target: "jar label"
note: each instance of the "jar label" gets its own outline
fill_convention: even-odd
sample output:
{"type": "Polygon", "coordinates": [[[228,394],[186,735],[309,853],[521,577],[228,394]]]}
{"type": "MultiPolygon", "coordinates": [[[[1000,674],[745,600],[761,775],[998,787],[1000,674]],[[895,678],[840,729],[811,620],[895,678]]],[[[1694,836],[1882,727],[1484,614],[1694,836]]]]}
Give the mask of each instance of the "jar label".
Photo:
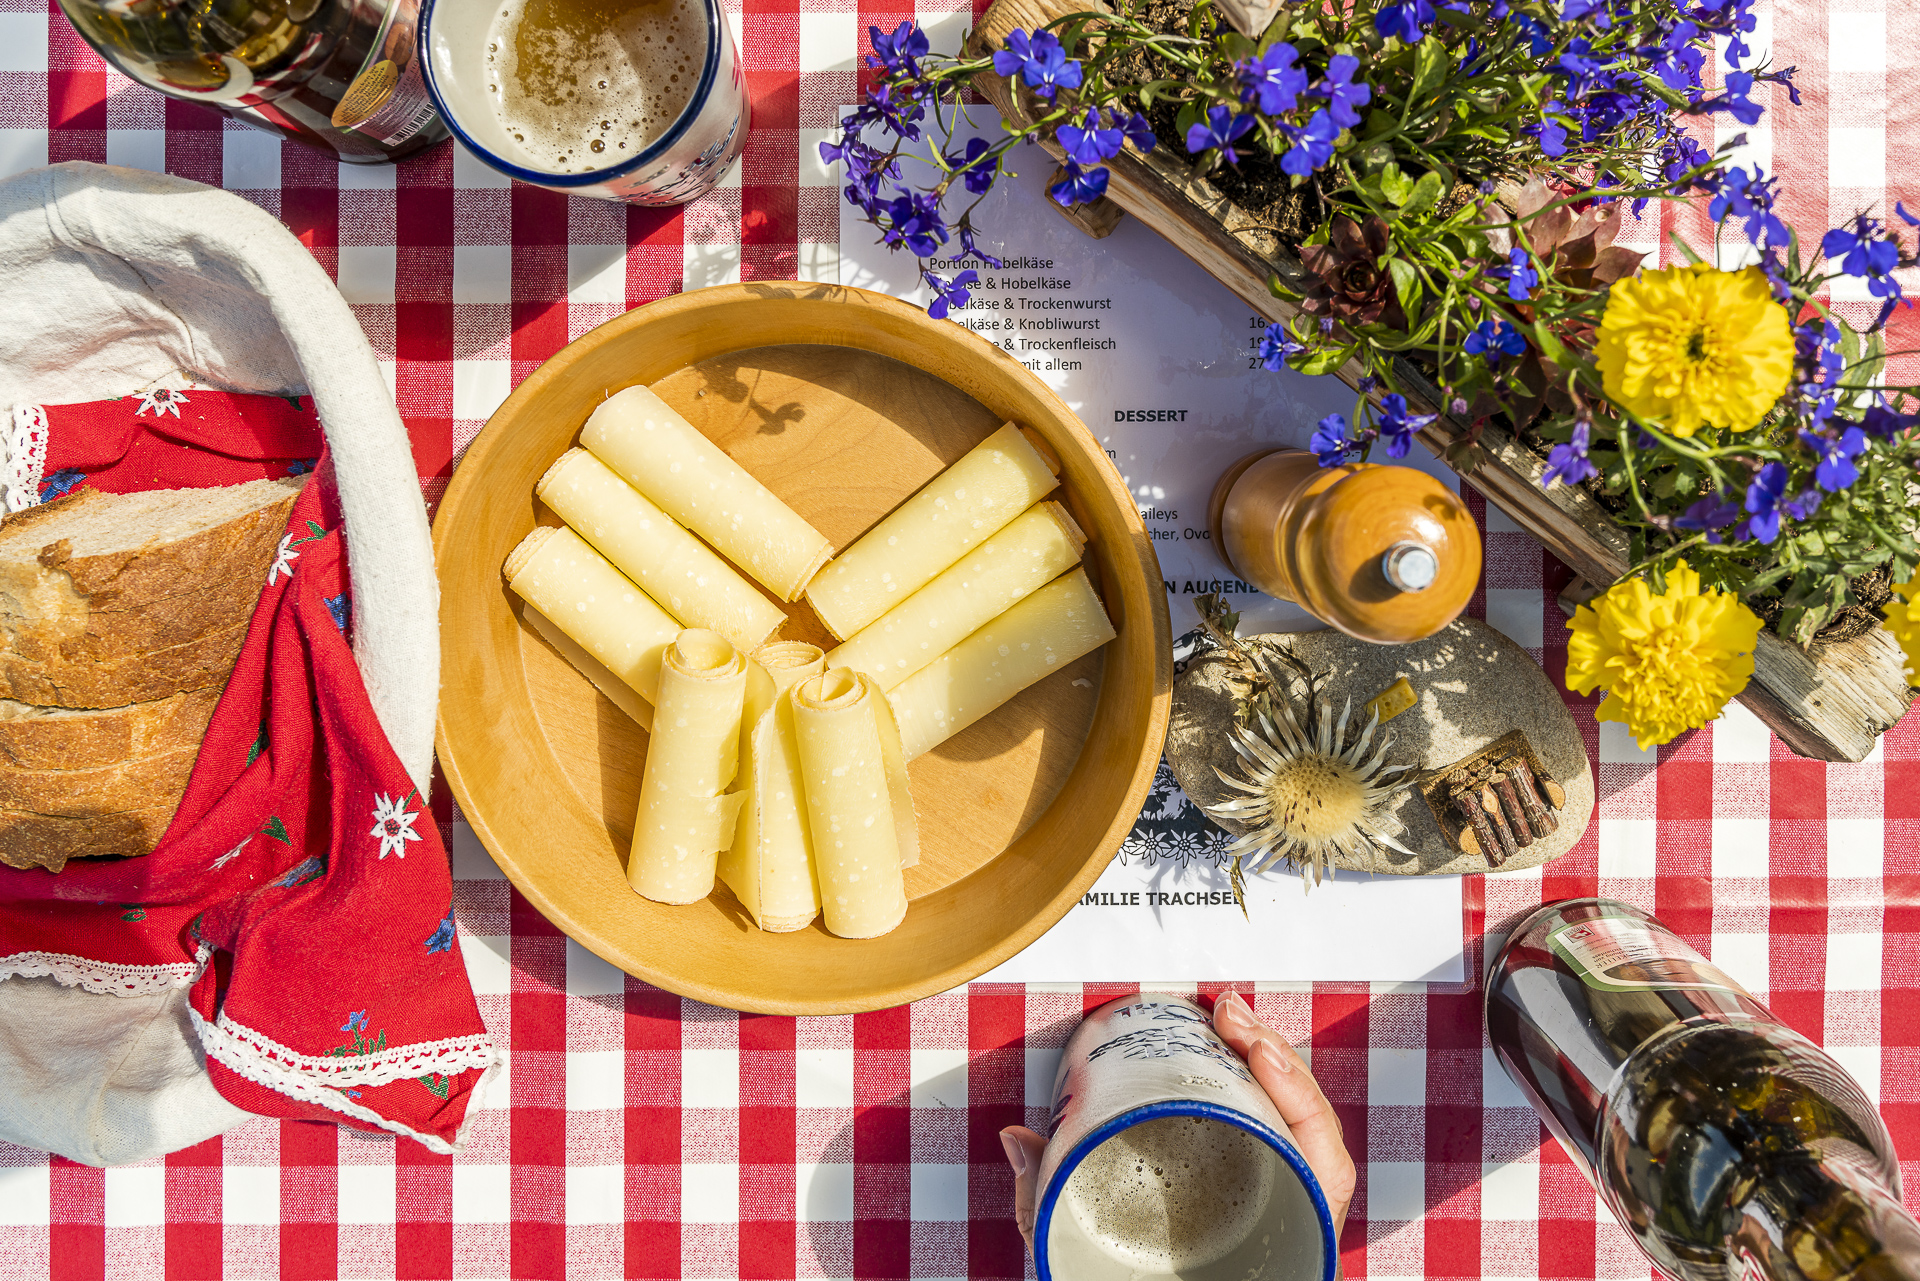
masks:
{"type": "Polygon", "coordinates": [[[1548,945],[1588,986],[1605,991],[1703,989],[1728,991],[1748,995],[1736,982],[1678,937],[1635,917],[1610,914],[1560,927],[1549,937],[1548,945]]]}
{"type": "Polygon", "coordinates": [[[414,25],[410,12],[403,19],[400,0],[390,0],[371,53],[332,113],[331,123],[338,128],[360,134],[384,146],[397,146],[432,124],[438,116],[427,90],[413,46],[414,25]]]}

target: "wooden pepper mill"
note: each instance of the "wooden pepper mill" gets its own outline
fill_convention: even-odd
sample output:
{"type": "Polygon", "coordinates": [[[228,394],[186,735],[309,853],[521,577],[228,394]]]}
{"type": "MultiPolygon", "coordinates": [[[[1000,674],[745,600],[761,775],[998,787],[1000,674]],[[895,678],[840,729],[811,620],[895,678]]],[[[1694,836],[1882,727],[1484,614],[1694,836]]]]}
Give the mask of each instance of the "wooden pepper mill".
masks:
{"type": "Polygon", "coordinates": [[[1350,463],[1322,469],[1312,452],[1288,448],[1262,451],[1238,461],[1217,482],[1208,506],[1213,545],[1232,572],[1268,595],[1294,602],[1346,634],[1375,643],[1407,643],[1430,636],[1454,619],[1465,606],[1479,578],[1483,553],[1477,527],[1458,495],[1423,472],[1408,467],[1350,463]]]}

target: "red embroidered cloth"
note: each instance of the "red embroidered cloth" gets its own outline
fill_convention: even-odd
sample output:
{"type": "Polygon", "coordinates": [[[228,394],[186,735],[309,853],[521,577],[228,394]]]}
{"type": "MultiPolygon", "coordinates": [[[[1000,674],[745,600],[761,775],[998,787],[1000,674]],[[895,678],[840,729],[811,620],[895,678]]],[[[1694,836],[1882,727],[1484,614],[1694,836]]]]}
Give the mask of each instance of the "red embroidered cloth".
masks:
{"type": "Polygon", "coordinates": [[[393,1131],[449,1152],[493,1054],[465,974],[452,909],[449,864],[436,825],[375,718],[349,647],[350,599],[340,518],[329,502],[323,438],[310,402],[194,389],[46,409],[48,439],[43,501],[85,485],[109,492],[224,485],[265,477],[320,472],[297,498],[231,677],[212,718],[179,809],[158,847],[144,858],[70,862],[61,873],[0,868],[0,954],[16,971],[47,973],[94,991],[151,992],[190,986],[190,1006],[216,1087],[235,1105],[258,1114],[393,1131]]]}

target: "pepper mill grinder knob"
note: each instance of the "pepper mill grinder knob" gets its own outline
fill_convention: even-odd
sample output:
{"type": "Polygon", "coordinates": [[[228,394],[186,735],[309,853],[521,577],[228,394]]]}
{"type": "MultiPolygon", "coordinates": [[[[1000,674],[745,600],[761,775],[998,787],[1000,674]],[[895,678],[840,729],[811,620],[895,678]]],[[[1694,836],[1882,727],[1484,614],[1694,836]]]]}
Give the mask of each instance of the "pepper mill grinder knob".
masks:
{"type": "Polygon", "coordinates": [[[1420,542],[1402,541],[1390,548],[1382,557],[1382,571],[1389,584],[1403,592],[1417,592],[1425,590],[1433,584],[1438,574],[1439,565],[1433,550],[1420,542]]]}

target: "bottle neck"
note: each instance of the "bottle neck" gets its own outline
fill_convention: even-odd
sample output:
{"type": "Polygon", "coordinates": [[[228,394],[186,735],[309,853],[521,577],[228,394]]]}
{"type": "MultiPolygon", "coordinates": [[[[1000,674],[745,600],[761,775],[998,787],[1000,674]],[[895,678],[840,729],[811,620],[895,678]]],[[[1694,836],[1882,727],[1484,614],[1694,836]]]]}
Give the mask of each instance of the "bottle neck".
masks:
{"type": "Polygon", "coordinates": [[[1736,1208],[1737,1218],[1728,1239],[1732,1276],[1770,1281],[1920,1281],[1920,1225],[1888,1192],[1853,1168],[1831,1162],[1782,1162],[1736,1208]]]}

